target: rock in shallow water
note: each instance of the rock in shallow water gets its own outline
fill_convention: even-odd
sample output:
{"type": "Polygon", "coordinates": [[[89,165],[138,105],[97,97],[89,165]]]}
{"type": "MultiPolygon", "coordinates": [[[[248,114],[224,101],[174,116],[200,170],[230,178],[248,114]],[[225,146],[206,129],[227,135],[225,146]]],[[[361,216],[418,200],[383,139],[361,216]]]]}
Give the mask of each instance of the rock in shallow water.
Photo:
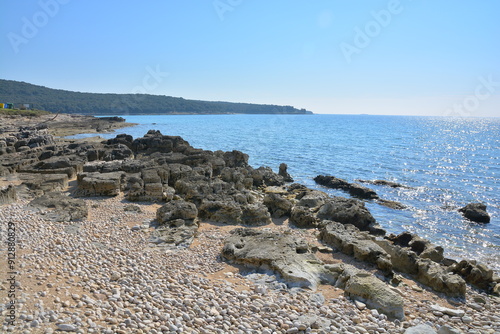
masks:
{"type": "Polygon", "coordinates": [[[472,221],[480,223],[489,223],[490,221],[490,217],[486,210],[487,206],[481,203],[471,203],[458,210],[460,212],[464,215],[464,217],[472,221]]]}

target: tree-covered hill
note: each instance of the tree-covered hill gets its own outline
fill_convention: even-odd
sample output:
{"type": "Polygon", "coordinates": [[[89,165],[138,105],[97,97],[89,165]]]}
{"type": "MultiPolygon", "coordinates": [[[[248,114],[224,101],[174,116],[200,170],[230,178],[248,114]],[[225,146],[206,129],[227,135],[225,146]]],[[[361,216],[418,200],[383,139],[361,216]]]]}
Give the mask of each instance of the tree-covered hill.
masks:
{"type": "Polygon", "coordinates": [[[46,110],[53,112],[99,115],[156,114],[228,114],[232,113],[239,114],[307,114],[312,112],[301,109],[297,109],[291,106],[266,105],[258,104],[202,101],[185,99],[176,97],[141,94],[116,94],[84,93],[53,89],[23,82],[0,79],[0,103],[12,103],[16,106],[22,104],[30,104],[30,108],[46,110]]]}

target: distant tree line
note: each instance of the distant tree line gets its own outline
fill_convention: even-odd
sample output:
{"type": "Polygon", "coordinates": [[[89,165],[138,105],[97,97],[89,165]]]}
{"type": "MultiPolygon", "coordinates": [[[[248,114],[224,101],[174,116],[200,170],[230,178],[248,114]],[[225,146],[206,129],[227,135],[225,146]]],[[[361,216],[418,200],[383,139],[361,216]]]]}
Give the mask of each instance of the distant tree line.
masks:
{"type": "Polygon", "coordinates": [[[310,114],[304,109],[297,109],[291,106],[266,105],[260,104],[202,101],[185,99],[176,97],[140,94],[114,94],[84,93],[53,89],[23,82],[0,79],[0,102],[7,103],[28,103],[37,109],[54,112],[99,115],[156,114],[277,114],[310,114]]]}

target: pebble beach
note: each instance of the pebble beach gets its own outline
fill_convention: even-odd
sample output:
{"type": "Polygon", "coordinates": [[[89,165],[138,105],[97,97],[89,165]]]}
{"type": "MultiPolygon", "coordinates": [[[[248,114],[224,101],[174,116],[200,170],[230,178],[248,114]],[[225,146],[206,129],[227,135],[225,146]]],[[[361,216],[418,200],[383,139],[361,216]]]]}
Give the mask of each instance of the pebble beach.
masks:
{"type": "MultiPolygon", "coordinates": [[[[24,199],[1,207],[0,218],[2,224],[1,239],[6,240],[7,222],[14,223],[16,230],[16,264],[18,273],[15,288],[17,301],[15,326],[7,325],[7,293],[10,287],[3,269],[1,291],[2,333],[47,333],[62,332],[85,333],[358,333],[405,333],[410,327],[426,324],[443,333],[500,333],[500,303],[498,297],[485,294],[468,287],[465,304],[435,293],[407,279],[396,288],[405,299],[405,321],[391,320],[385,316],[345,297],[342,291],[331,286],[322,286],[316,291],[297,289],[287,289],[273,281],[273,277],[259,274],[247,275],[241,268],[222,261],[220,255],[223,241],[233,227],[202,222],[195,241],[189,248],[181,249],[162,248],[150,243],[151,225],[155,218],[157,204],[139,204],[140,212],[123,210],[129,204],[121,196],[109,198],[85,198],[90,211],[87,219],[77,222],[52,222],[49,211],[42,211],[27,207],[28,201],[24,199]]],[[[284,221],[278,222],[260,228],[281,231],[285,229],[314,241],[314,231],[289,228],[284,221]]],[[[6,268],[7,251],[3,247],[0,252],[2,268],[6,268]]]]}

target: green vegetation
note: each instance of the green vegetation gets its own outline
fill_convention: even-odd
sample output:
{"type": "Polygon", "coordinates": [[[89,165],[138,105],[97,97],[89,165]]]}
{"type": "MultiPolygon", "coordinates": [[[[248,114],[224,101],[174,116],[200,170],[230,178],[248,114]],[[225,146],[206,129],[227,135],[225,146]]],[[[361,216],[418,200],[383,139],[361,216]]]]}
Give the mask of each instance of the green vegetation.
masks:
{"type": "Polygon", "coordinates": [[[17,115],[35,117],[50,114],[50,112],[43,110],[39,110],[35,109],[31,110],[13,109],[0,109],[0,115],[17,115]]]}
{"type": "Polygon", "coordinates": [[[28,103],[39,109],[49,110],[53,112],[99,115],[156,114],[275,114],[310,114],[311,112],[301,109],[297,109],[291,106],[266,105],[258,104],[202,101],[185,99],[176,97],[141,94],[105,94],[73,92],[69,91],[52,89],[23,82],[0,79],[0,102],[7,103],[28,103]]]}

